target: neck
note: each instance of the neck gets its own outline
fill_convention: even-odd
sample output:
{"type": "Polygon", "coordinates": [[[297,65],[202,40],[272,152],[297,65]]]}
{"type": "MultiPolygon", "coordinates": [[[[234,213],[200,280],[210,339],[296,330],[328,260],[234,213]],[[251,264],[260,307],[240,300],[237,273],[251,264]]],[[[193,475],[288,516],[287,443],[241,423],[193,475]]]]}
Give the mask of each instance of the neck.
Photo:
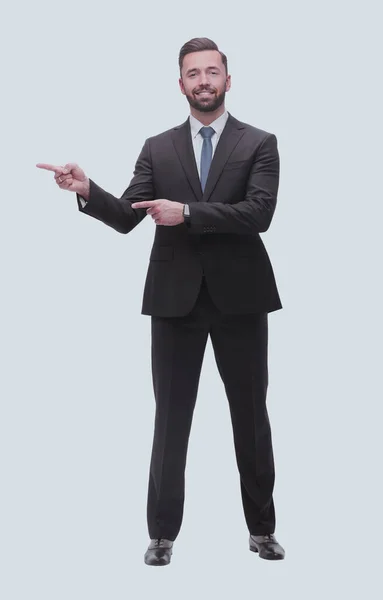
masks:
{"type": "Polygon", "coordinates": [[[212,112],[203,112],[191,107],[191,114],[199,121],[205,126],[208,126],[225,112],[225,106],[223,103],[218,109],[212,112]]]}

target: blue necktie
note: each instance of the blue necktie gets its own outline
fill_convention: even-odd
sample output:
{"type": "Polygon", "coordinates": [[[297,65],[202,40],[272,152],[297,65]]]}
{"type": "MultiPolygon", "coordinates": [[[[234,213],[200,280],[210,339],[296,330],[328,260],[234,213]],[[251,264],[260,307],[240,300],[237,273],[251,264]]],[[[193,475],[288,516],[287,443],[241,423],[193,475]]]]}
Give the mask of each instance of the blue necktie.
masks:
{"type": "Polygon", "coordinates": [[[203,191],[204,191],[210,167],[212,159],[213,150],[211,138],[216,131],[211,127],[202,127],[199,132],[203,138],[203,143],[201,155],[200,173],[201,185],[203,191]]]}

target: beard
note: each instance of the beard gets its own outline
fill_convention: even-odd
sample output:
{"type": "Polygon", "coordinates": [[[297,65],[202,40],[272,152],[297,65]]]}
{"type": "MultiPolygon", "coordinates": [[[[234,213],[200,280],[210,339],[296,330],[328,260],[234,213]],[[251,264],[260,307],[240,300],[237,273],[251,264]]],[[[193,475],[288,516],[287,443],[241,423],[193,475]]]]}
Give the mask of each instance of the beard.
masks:
{"type": "Polygon", "coordinates": [[[190,94],[186,94],[186,97],[191,107],[192,107],[201,112],[212,112],[218,109],[223,103],[225,99],[225,90],[220,94],[213,90],[205,90],[208,91],[214,91],[214,94],[209,97],[200,98],[194,95],[194,93],[190,94]]]}

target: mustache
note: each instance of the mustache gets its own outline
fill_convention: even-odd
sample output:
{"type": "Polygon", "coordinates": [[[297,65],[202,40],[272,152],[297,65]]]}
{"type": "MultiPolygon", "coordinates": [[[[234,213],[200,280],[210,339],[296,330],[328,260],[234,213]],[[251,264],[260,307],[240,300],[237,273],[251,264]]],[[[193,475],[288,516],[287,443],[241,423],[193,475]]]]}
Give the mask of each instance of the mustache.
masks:
{"type": "Polygon", "coordinates": [[[193,93],[207,92],[216,93],[216,90],[214,89],[203,87],[205,88],[200,88],[193,90],[193,93]]]}

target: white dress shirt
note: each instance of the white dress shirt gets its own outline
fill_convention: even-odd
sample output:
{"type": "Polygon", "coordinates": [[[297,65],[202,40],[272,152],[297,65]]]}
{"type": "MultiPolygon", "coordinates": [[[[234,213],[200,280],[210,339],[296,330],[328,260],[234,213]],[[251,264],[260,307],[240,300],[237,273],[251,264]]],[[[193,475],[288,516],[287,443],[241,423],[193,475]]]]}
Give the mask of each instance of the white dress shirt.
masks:
{"type": "MultiPolygon", "coordinates": [[[[189,116],[192,141],[198,173],[200,177],[200,167],[203,138],[199,132],[204,125],[192,115],[189,116]]],[[[211,123],[209,126],[213,128],[215,132],[211,137],[213,153],[213,156],[219,140],[228,118],[228,113],[226,110],[223,114],[211,123]]],[[[82,207],[83,209],[87,203],[85,199],[79,196],[82,207]]]]}
{"type": "MultiPolygon", "coordinates": [[[[191,114],[189,118],[190,122],[192,140],[195,157],[199,175],[200,177],[200,167],[203,138],[199,132],[204,125],[191,114]]],[[[226,110],[224,113],[209,125],[211,127],[216,131],[211,138],[213,151],[213,157],[220,137],[225,126],[229,115],[226,110]]]]}

